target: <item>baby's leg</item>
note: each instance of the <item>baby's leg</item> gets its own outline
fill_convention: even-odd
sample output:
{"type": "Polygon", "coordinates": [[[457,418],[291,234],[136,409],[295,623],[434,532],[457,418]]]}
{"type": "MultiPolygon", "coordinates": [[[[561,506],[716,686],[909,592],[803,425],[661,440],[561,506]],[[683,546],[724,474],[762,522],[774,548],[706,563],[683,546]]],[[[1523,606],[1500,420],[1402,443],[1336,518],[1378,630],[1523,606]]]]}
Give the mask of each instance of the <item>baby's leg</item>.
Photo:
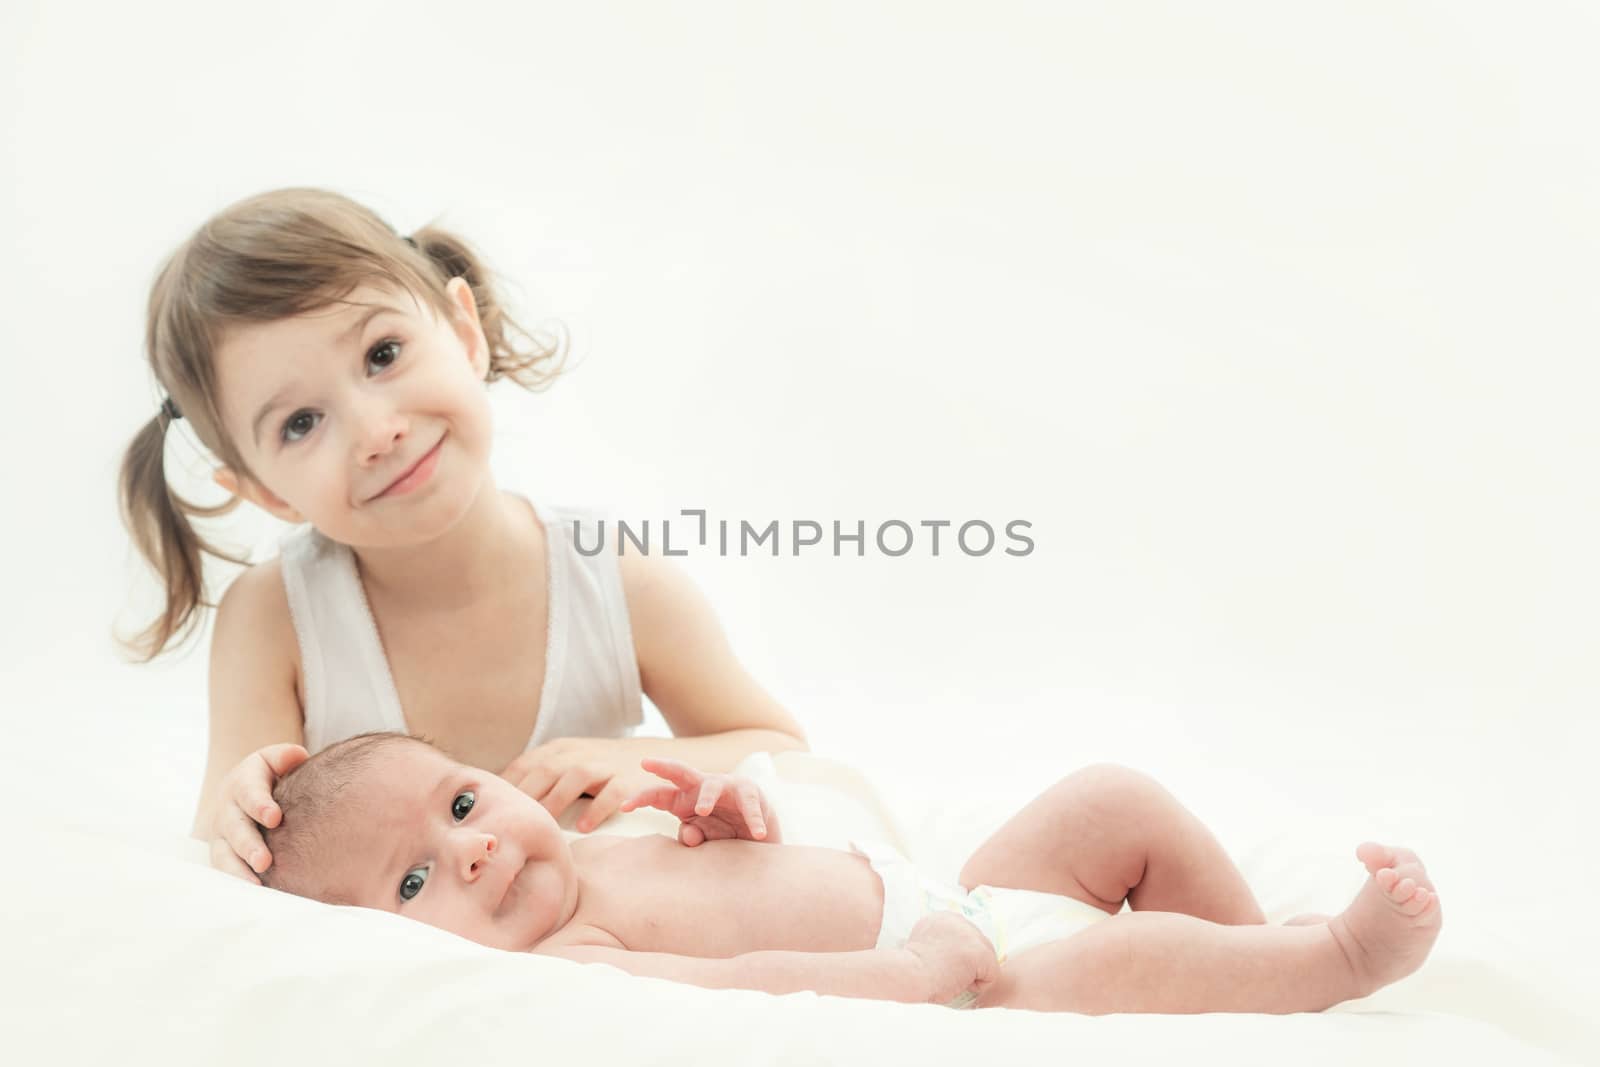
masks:
{"type": "Polygon", "coordinates": [[[1070,895],[1115,915],[1126,899],[1133,910],[1175,912],[1225,924],[1264,924],[1265,917],[1244,879],[1210,831],[1159,784],[1142,773],[1112,764],[1097,764],[1074,772],[1030,803],[986,841],[967,862],[958,879],[965,889],[984,884],[1070,895]]]}
{"type": "Polygon", "coordinates": [[[1319,1010],[1368,994],[1416,970],[1428,954],[1441,926],[1440,908],[1425,871],[1412,853],[1367,843],[1357,851],[1371,874],[1349,909],[1326,924],[1289,926],[1221,925],[1175,913],[1135,912],[1113,916],[1067,939],[1021,953],[1006,963],[999,979],[979,997],[978,1007],[1004,1007],[1100,1014],[1114,1012],[1245,1012],[1284,1013],[1319,1010]]]}

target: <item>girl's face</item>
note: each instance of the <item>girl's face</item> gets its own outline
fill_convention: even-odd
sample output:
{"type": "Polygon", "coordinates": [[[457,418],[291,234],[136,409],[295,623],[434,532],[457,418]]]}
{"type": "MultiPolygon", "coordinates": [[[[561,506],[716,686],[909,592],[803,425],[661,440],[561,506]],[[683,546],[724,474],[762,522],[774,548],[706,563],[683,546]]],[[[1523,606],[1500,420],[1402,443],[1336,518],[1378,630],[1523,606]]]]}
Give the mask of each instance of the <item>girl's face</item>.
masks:
{"type": "Polygon", "coordinates": [[[287,522],[309,522],[329,538],[351,546],[396,547],[435,539],[464,515],[487,478],[492,419],[484,384],[490,358],[469,285],[458,277],[448,282],[453,321],[442,321],[404,290],[361,285],[338,303],[285,320],[236,328],[223,338],[216,355],[224,427],[255,477],[242,479],[226,467],[216,475],[219,484],[246,497],[287,522]]]}

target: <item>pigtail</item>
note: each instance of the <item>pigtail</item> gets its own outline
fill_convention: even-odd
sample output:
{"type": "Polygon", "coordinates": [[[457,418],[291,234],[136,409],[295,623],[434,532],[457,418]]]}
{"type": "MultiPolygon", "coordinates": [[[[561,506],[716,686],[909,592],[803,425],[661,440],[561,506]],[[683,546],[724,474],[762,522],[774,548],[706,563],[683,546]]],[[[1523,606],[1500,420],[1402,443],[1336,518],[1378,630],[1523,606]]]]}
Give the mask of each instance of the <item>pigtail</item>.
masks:
{"type": "Polygon", "coordinates": [[[199,620],[197,608],[210,605],[204,599],[203,552],[240,564],[248,561],[220,550],[201,537],[189,522],[189,516],[212,517],[231,511],[240,500],[236,497],[214,507],[195,505],[178,497],[167,483],[164,466],[165,434],[170,417],[165,412],[150,420],[135,436],[124,457],[119,474],[119,497],[123,521],[141,554],[157,574],[166,594],[163,612],[138,634],[118,641],[143,662],[149,662],[175,643],[180,646],[191,636],[199,620]]]}
{"type": "Polygon", "coordinates": [[[530,391],[540,391],[549,386],[565,367],[567,352],[564,343],[540,339],[519,325],[507,314],[505,305],[492,281],[492,275],[480,255],[458,235],[429,225],[416,231],[409,240],[441,275],[443,280],[461,276],[468,283],[476,301],[480,323],[491,354],[488,382],[507,377],[530,391]],[[511,342],[516,337],[526,338],[533,346],[528,352],[518,351],[511,342]]]}

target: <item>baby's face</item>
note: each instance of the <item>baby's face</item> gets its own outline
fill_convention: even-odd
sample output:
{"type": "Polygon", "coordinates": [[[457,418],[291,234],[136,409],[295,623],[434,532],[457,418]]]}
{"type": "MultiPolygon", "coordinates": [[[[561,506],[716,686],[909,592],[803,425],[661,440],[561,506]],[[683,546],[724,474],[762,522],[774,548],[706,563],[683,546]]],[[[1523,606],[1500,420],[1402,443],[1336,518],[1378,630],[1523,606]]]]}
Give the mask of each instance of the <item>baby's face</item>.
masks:
{"type": "Polygon", "coordinates": [[[571,852],[558,825],[541,804],[492,773],[461,765],[423,744],[402,744],[385,751],[348,794],[358,796],[348,813],[360,828],[345,835],[352,843],[329,861],[336,883],[359,905],[403,914],[492,947],[525,951],[566,923],[577,908],[577,882],[571,852]]]}

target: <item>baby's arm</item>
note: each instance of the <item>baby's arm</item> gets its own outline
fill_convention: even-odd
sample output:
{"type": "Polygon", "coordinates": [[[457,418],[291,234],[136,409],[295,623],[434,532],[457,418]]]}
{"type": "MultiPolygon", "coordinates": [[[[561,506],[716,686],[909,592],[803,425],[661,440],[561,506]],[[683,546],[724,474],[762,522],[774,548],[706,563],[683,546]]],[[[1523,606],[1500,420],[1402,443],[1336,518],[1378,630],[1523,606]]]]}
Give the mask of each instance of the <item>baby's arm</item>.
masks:
{"type": "Polygon", "coordinates": [[[916,1003],[927,1002],[932,994],[923,960],[909,950],[874,949],[845,952],[758,951],[731,957],[706,958],[588,945],[535,948],[534,951],[586,963],[603,963],[636,975],[660,978],[710,988],[752,989],[776,994],[809,991],[825,994],[916,1003]]]}

